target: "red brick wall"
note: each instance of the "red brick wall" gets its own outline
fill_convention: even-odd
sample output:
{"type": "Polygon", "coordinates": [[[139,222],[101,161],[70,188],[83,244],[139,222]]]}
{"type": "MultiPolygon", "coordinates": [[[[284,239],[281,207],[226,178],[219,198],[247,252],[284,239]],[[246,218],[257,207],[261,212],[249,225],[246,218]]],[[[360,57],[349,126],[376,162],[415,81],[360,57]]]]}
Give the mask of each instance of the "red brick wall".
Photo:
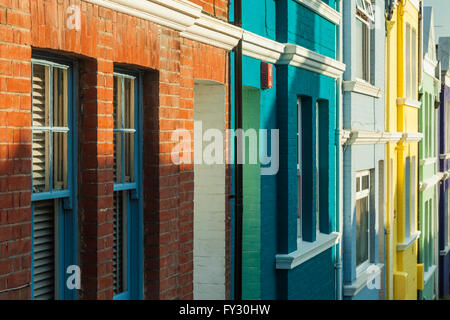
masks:
{"type": "Polygon", "coordinates": [[[202,6],[203,10],[204,11],[209,14],[215,16],[220,19],[223,20],[228,20],[228,11],[229,5],[228,0],[190,0],[190,2],[192,2],[198,5],[202,6]]]}
{"type": "Polygon", "coordinates": [[[31,116],[31,68],[30,27],[31,23],[30,14],[30,9],[28,1],[22,1],[0,0],[0,38],[3,43],[0,46],[0,214],[0,293],[0,299],[26,299],[30,298],[29,286],[31,258],[31,181],[30,177],[31,165],[31,132],[30,128],[31,116]]]}
{"type": "MultiPolygon", "coordinates": [[[[162,299],[187,299],[193,297],[193,165],[174,165],[169,155],[174,144],[171,140],[171,129],[185,128],[193,132],[193,94],[194,78],[213,80],[228,84],[228,54],[223,50],[181,38],[179,33],[146,21],[81,1],[13,0],[0,0],[0,38],[10,44],[0,46],[0,93],[0,106],[0,292],[6,289],[14,289],[0,294],[0,299],[13,298],[25,299],[30,297],[30,288],[15,289],[30,283],[31,212],[30,177],[31,164],[30,125],[31,119],[30,78],[31,47],[49,50],[78,58],[80,71],[79,154],[79,192],[80,262],[82,270],[82,289],[79,297],[86,299],[111,299],[113,295],[112,286],[112,228],[113,156],[112,75],[114,63],[126,64],[145,70],[144,81],[144,205],[144,278],[145,298],[162,299]],[[82,14],[81,31],[67,30],[66,25],[66,10],[69,5],[80,5],[82,14]],[[8,60],[13,55],[14,61],[8,60]]],[[[216,15],[223,17],[220,8],[225,1],[216,0],[216,15]]],[[[228,104],[225,111],[228,120],[228,104]]],[[[199,1],[206,4],[214,1],[199,1]]]]}

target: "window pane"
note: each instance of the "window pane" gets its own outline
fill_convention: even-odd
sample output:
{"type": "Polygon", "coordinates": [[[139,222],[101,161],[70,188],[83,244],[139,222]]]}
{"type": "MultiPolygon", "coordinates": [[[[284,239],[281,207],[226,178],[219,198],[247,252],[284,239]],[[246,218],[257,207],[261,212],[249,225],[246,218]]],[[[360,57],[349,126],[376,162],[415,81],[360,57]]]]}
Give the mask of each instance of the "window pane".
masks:
{"type": "Polygon", "coordinates": [[[364,33],[365,25],[360,19],[356,18],[355,21],[355,32],[354,37],[356,45],[356,48],[354,56],[354,63],[351,65],[354,69],[354,76],[357,78],[364,79],[364,53],[365,39],[364,33]]]}
{"type": "Polygon", "coordinates": [[[32,151],[33,185],[33,192],[36,193],[45,192],[49,191],[49,180],[50,166],[49,151],[50,147],[49,136],[49,131],[33,131],[32,151]]]}
{"type": "Polygon", "coordinates": [[[369,189],[369,176],[367,175],[363,176],[362,177],[362,190],[366,190],[369,189]]]}
{"type": "Polygon", "coordinates": [[[53,70],[53,127],[68,127],[68,98],[67,75],[67,70],[63,69],[55,68],[53,70]]]}
{"type": "Polygon", "coordinates": [[[134,176],[134,158],[135,160],[134,153],[134,141],[135,135],[132,133],[125,133],[124,145],[125,167],[125,182],[134,182],[135,177],[134,176]]]}
{"type": "Polygon", "coordinates": [[[357,266],[358,266],[369,259],[369,233],[368,226],[369,228],[368,211],[368,197],[366,197],[361,199],[357,200],[356,205],[356,258],[356,262],[357,266]]]}
{"type": "Polygon", "coordinates": [[[54,189],[57,190],[67,189],[68,172],[67,167],[68,152],[67,147],[67,133],[63,132],[55,132],[53,135],[53,177],[54,189]]]}
{"type": "Polygon", "coordinates": [[[115,76],[114,78],[113,99],[113,104],[114,124],[114,128],[116,129],[123,128],[122,121],[122,78],[120,77],[115,76]]]}
{"type": "Polygon", "coordinates": [[[361,180],[359,176],[356,180],[356,192],[362,191],[361,190],[361,185],[360,180],[361,180]]]}
{"type": "Polygon", "coordinates": [[[35,127],[49,127],[49,117],[50,111],[49,100],[49,73],[50,75],[49,67],[36,64],[33,64],[33,90],[32,94],[33,104],[32,109],[33,117],[33,121],[32,125],[35,127]]]}
{"type": "Polygon", "coordinates": [[[405,63],[406,75],[405,80],[406,78],[406,85],[405,83],[406,89],[406,97],[410,98],[411,96],[410,87],[411,89],[411,56],[410,47],[411,43],[410,26],[411,25],[407,24],[406,29],[406,35],[405,39],[406,43],[406,47],[405,51],[406,59],[405,63]]]}
{"type": "Polygon", "coordinates": [[[130,129],[135,129],[135,121],[134,117],[135,113],[134,106],[135,106],[134,87],[134,80],[132,79],[125,78],[124,80],[125,102],[125,108],[124,112],[125,122],[124,124],[125,128],[130,129]]]}
{"type": "Polygon", "coordinates": [[[113,134],[114,154],[114,163],[113,167],[114,173],[114,180],[117,184],[122,182],[122,141],[123,133],[121,132],[117,132],[113,134]]]}
{"type": "Polygon", "coordinates": [[[128,256],[127,247],[128,243],[127,238],[127,202],[128,192],[115,192],[113,202],[113,275],[113,290],[115,295],[122,293],[127,291],[127,264],[128,256]]]}

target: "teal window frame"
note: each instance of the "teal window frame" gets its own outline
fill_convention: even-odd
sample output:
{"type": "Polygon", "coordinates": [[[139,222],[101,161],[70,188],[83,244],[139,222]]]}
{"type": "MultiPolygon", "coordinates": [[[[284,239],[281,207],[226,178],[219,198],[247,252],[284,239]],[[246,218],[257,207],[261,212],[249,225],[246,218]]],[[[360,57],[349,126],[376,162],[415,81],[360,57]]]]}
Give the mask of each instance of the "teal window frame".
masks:
{"type": "MultiPolygon", "coordinates": [[[[135,80],[134,91],[134,116],[135,130],[113,128],[114,134],[122,132],[122,141],[125,132],[134,133],[134,182],[123,182],[125,168],[122,166],[121,179],[122,183],[118,183],[114,182],[114,192],[124,191],[128,191],[127,206],[127,291],[114,295],[113,300],[138,300],[143,299],[143,217],[142,174],[143,124],[142,120],[143,108],[143,98],[142,94],[143,90],[142,76],[142,72],[131,71],[125,68],[114,67],[114,76],[122,79],[121,84],[122,96],[122,106],[124,103],[124,79],[126,78],[135,80]]],[[[121,155],[122,163],[124,163],[125,154],[122,151],[121,155]]],[[[124,107],[121,111],[124,112],[124,107]]]]}
{"type": "MultiPolygon", "coordinates": [[[[35,65],[42,65],[50,68],[50,79],[53,79],[53,72],[55,68],[67,69],[68,116],[67,147],[67,188],[64,190],[53,190],[53,181],[52,183],[53,169],[49,170],[50,177],[49,192],[33,193],[33,169],[31,172],[31,195],[32,209],[31,222],[32,226],[31,231],[31,299],[34,300],[34,205],[37,201],[56,199],[60,199],[57,220],[58,225],[55,231],[55,239],[57,250],[55,253],[55,299],[60,300],[74,300],[78,298],[78,293],[76,289],[71,290],[67,287],[66,283],[68,276],[66,272],[68,266],[73,265],[78,265],[78,240],[77,193],[77,111],[75,107],[77,104],[77,95],[73,93],[78,92],[76,78],[78,67],[76,60],[69,59],[44,52],[36,51],[32,53],[31,67],[32,71],[35,65]]],[[[33,132],[36,130],[52,132],[59,132],[51,127],[34,127],[31,122],[31,144],[33,144],[33,132]]],[[[50,85],[49,102],[51,110],[53,107],[53,86],[50,85]]],[[[51,168],[53,168],[51,150],[49,158],[51,168]]],[[[53,122],[52,116],[50,113],[49,121],[53,122]]],[[[33,71],[31,75],[31,82],[33,82],[33,71]]],[[[30,96],[33,102],[33,91],[30,96]]],[[[54,138],[50,134],[50,141],[54,138]]]]}

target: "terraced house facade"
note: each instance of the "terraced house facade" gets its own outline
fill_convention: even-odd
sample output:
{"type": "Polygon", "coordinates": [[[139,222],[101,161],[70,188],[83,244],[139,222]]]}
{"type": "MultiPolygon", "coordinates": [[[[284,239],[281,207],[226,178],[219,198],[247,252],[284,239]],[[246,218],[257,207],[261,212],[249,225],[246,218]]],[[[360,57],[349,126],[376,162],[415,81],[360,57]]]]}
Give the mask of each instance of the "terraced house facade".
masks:
{"type": "Polygon", "coordinates": [[[423,60],[421,88],[420,87],[422,98],[419,119],[419,130],[425,136],[419,145],[419,156],[420,160],[419,169],[419,229],[421,233],[421,237],[419,243],[419,263],[423,264],[424,270],[424,288],[419,293],[419,298],[429,300],[434,299],[438,293],[437,285],[438,287],[437,275],[438,257],[436,248],[438,244],[438,184],[442,177],[438,174],[437,151],[437,117],[439,104],[440,88],[440,71],[437,59],[436,44],[434,32],[434,24],[433,11],[431,7],[424,7],[423,16],[423,60]]]}
{"type": "Polygon", "coordinates": [[[235,299],[252,300],[400,300],[435,299],[448,295],[450,284],[448,179],[449,173],[448,127],[450,38],[440,38],[437,52],[432,10],[413,0],[0,0],[0,299],[47,300],[235,299]]]}

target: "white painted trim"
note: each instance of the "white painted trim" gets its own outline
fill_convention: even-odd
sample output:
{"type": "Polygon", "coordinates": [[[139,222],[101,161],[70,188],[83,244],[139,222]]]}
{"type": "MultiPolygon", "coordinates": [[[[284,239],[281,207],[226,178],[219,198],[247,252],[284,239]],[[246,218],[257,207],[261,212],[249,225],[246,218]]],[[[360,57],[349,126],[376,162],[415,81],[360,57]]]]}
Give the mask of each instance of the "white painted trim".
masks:
{"type": "Polygon", "coordinates": [[[308,242],[298,239],[298,249],[292,253],[286,254],[276,254],[276,269],[293,269],[303,263],[309,260],[330,248],[338,242],[340,238],[340,233],[334,232],[330,234],[326,234],[318,233],[317,237],[315,242],[308,242]]]}
{"type": "Polygon", "coordinates": [[[336,60],[312,51],[297,45],[293,44],[285,44],[285,51],[280,60],[278,64],[288,64],[293,66],[302,68],[310,71],[328,76],[334,78],[340,78],[345,70],[345,64],[342,63],[336,60]]]}
{"type": "Polygon", "coordinates": [[[237,45],[242,36],[243,30],[238,27],[205,14],[202,14],[199,19],[196,20],[194,24],[181,33],[181,36],[193,40],[205,43],[230,51],[237,45]]]}
{"type": "Polygon", "coordinates": [[[353,130],[354,131],[345,130],[349,136],[348,137],[343,144],[348,145],[364,145],[385,144],[390,142],[393,143],[397,143],[403,138],[403,134],[399,132],[387,132],[375,131],[353,130]]]}
{"type": "Polygon", "coordinates": [[[421,232],[422,231],[416,231],[416,232],[406,239],[406,241],[402,243],[397,243],[397,251],[404,251],[408,249],[413,243],[419,239],[421,232]]]}
{"type": "Polygon", "coordinates": [[[422,140],[424,135],[422,133],[410,132],[406,132],[408,133],[403,133],[402,139],[401,140],[406,143],[410,143],[419,142],[422,140]]]}
{"type": "Polygon", "coordinates": [[[342,17],[341,13],[340,13],[322,1],[320,0],[294,0],[297,2],[311,10],[315,12],[324,18],[328,20],[336,25],[340,25],[342,17]]]}
{"type": "Polygon", "coordinates": [[[420,7],[419,2],[418,0],[409,0],[410,3],[414,6],[417,11],[420,11],[420,7]]]}
{"type": "Polygon", "coordinates": [[[429,157],[431,158],[428,158],[420,160],[420,165],[422,166],[426,166],[434,164],[438,163],[437,162],[437,158],[429,157]]]}
{"type": "Polygon", "coordinates": [[[243,54],[250,57],[271,63],[275,63],[280,60],[281,56],[284,54],[285,46],[284,44],[275,41],[250,32],[245,30],[244,29],[242,37],[243,54]]]}
{"type": "Polygon", "coordinates": [[[423,71],[427,74],[432,77],[436,80],[438,80],[439,79],[435,79],[436,74],[436,70],[438,63],[437,61],[434,61],[429,58],[428,55],[425,55],[425,57],[423,60],[423,71]]]}
{"type": "MultiPolygon", "coordinates": [[[[362,272],[359,276],[357,276],[355,281],[351,284],[343,286],[344,292],[344,296],[349,297],[353,297],[355,296],[363,289],[368,286],[369,275],[366,268],[366,272],[362,272]]],[[[374,278],[380,276],[381,272],[384,267],[384,264],[370,264],[369,267],[370,269],[370,266],[376,266],[378,271],[374,274],[369,274],[374,278]]]]}
{"type": "Polygon", "coordinates": [[[446,86],[449,87],[450,87],[450,69],[445,76],[445,80],[444,81],[446,86]]]}
{"type": "Polygon", "coordinates": [[[344,129],[342,130],[341,131],[340,135],[341,141],[341,145],[347,144],[346,143],[350,137],[351,135],[351,131],[344,129]]]}
{"type": "Polygon", "coordinates": [[[450,153],[445,153],[447,154],[440,154],[439,158],[442,160],[445,160],[450,159],[450,153]]]}
{"type": "Polygon", "coordinates": [[[448,243],[444,249],[445,250],[440,250],[440,256],[446,256],[450,250],[450,243],[448,243]]]}
{"type": "Polygon", "coordinates": [[[85,0],[85,1],[107,8],[126,14],[147,20],[179,31],[183,31],[188,27],[193,25],[196,19],[200,17],[202,11],[202,7],[185,0],[153,0],[149,1],[145,0],[85,0]]]}
{"type": "Polygon", "coordinates": [[[363,80],[358,79],[354,81],[343,81],[343,90],[347,92],[354,92],[378,98],[382,97],[384,91],[380,89],[363,80]]]}
{"type": "Polygon", "coordinates": [[[427,270],[424,274],[424,283],[426,284],[437,270],[437,266],[435,265],[433,265],[429,267],[428,272],[427,270]]]}
{"type": "Polygon", "coordinates": [[[442,178],[439,174],[437,174],[432,177],[424,181],[419,184],[420,191],[424,191],[435,186],[442,178]]]}
{"type": "Polygon", "coordinates": [[[402,138],[403,134],[400,132],[384,132],[383,135],[382,140],[386,143],[398,143],[402,138]]]}
{"type": "Polygon", "coordinates": [[[397,98],[397,105],[403,105],[413,107],[418,109],[422,106],[421,105],[420,101],[408,98],[401,97],[403,98],[397,98]]]}

